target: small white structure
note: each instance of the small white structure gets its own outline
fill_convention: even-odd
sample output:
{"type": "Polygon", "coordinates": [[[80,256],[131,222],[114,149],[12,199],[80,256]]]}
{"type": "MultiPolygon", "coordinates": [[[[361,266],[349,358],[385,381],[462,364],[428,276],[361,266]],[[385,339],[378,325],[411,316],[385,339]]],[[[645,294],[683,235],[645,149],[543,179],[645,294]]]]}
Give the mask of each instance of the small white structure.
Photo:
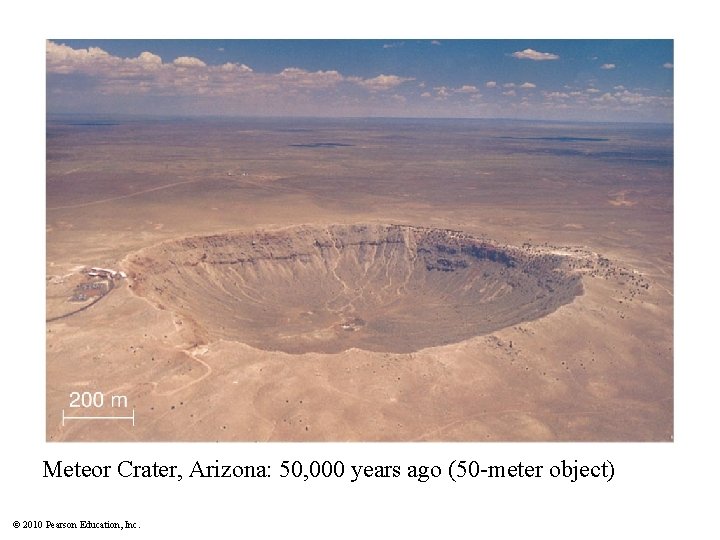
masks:
{"type": "Polygon", "coordinates": [[[112,279],[123,278],[127,278],[127,274],[122,271],[116,271],[116,270],[98,267],[91,267],[90,271],[86,272],[90,276],[108,278],[112,279]]]}

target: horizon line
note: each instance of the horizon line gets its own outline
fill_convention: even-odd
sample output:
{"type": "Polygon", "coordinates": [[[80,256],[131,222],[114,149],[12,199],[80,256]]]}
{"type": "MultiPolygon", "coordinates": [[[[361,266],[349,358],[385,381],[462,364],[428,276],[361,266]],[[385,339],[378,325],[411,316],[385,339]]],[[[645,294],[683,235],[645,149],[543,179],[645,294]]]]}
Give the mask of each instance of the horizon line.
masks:
{"type": "Polygon", "coordinates": [[[204,114],[170,114],[148,113],[98,112],[46,112],[46,118],[52,116],[94,116],[158,119],[184,119],[188,120],[207,119],[224,119],[229,120],[252,119],[277,120],[458,120],[527,122],[603,124],[644,124],[674,126],[674,121],[643,120],[621,121],[617,120],[555,119],[504,117],[475,117],[453,116],[324,116],[302,115],[234,115],[204,114]]]}

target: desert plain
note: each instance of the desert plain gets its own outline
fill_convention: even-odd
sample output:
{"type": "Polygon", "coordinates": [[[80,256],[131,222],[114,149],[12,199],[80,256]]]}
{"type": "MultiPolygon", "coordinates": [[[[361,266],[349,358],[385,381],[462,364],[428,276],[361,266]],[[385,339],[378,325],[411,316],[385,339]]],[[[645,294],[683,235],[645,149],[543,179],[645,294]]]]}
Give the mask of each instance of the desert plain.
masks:
{"type": "Polygon", "coordinates": [[[50,115],[47,124],[46,360],[47,364],[46,435],[47,441],[671,441],[673,437],[673,133],[671,125],[444,119],[181,118],[50,115]],[[102,394],[101,407],[73,407],[73,396],[102,394]],[[135,420],[72,420],[73,415],[129,416],[135,420]]]}

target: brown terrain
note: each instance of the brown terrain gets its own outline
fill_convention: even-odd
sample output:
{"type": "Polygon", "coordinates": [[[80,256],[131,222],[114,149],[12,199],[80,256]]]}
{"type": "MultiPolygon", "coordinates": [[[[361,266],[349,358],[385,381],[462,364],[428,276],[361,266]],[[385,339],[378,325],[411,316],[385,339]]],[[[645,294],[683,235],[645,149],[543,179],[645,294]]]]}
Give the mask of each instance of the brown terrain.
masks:
{"type": "Polygon", "coordinates": [[[560,441],[673,440],[673,229],[672,129],[668,126],[449,120],[175,120],[57,117],[47,119],[47,439],[51,441],[560,441]],[[103,393],[102,407],[71,407],[71,392],[103,393]],[[66,420],[73,416],[130,416],[136,420],[66,420]]]}

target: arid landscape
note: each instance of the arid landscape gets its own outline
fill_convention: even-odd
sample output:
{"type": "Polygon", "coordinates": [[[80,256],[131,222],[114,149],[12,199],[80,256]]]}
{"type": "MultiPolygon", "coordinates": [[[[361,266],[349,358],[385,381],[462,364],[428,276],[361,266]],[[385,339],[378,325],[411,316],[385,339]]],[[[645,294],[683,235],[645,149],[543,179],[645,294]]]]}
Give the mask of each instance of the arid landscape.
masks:
{"type": "Polygon", "coordinates": [[[671,441],[673,437],[673,137],[672,125],[495,120],[179,118],[49,115],[47,127],[47,383],[46,436],[48,441],[671,441]],[[71,407],[72,392],[104,395],[102,407],[71,407]],[[86,415],[128,416],[134,408],[134,420],[71,421],[68,417],[86,415]]]}

